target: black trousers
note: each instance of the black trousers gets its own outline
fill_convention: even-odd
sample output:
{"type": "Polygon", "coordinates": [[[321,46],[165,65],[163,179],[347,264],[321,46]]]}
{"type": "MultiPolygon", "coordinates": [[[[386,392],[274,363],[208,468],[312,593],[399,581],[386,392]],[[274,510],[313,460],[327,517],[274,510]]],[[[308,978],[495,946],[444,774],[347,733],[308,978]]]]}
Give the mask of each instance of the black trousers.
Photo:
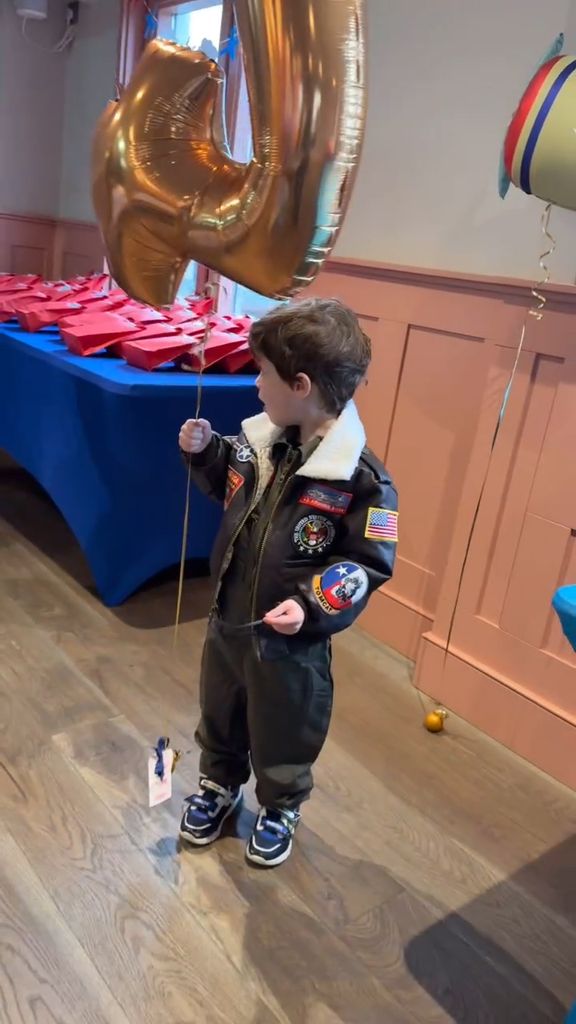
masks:
{"type": "Polygon", "coordinates": [[[276,634],[263,640],[252,633],[237,632],[215,617],[209,624],[203,655],[200,687],[201,719],[195,737],[201,749],[200,769],[202,774],[223,786],[238,786],[249,780],[251,764],[257,780],[256,794],[261,806],[296,809],[309,797],[313,784],[311,767],[318,757],[325,741],[332,711],[333,691],[330,641],[308,642],[297,637],[285,638],[276,634]]]}

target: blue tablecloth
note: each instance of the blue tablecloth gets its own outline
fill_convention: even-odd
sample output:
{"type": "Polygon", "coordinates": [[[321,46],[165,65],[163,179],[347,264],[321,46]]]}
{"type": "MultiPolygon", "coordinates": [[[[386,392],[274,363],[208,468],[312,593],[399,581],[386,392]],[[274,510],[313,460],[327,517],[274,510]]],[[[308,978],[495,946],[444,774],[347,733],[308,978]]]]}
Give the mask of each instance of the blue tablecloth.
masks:
{"type": "MultiPolygon", "coordinates": [[[[150,372],[138,370],[111,356],[76,357],[65,349],[55,328],[31,335],[10,324],[0,326],[0,446],[37,479],[62,512],[86,556],[98,591],[107,605],[118,605],[150,577],[179,561],[186,480],[186,473],[178,452],[177,435],[181,423],[195,413],[197,376],[174,369],[150,372]]],[[[224,434],[236,433],[242,419],[260,409],[252,377],[205,374],[203,379],[202,415],[224,434]]],[[[217,506],[193,491],[187,557],[204,559],[209,553],[221,515],[217,506]]]]}

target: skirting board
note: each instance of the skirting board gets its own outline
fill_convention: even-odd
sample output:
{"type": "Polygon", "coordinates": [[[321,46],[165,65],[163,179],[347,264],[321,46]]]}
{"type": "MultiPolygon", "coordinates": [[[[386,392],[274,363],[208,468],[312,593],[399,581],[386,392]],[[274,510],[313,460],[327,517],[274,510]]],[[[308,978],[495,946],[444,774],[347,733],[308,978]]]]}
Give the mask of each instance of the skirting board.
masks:
{"type": "Polygon", "coordinates": [[[570,723],[520,694],[507,685],[452,654],[447,654],[426,634],[423,639],[415,679],[416,687],[545,772],[571,788],[576,790],[576,728],[570,723]]]}

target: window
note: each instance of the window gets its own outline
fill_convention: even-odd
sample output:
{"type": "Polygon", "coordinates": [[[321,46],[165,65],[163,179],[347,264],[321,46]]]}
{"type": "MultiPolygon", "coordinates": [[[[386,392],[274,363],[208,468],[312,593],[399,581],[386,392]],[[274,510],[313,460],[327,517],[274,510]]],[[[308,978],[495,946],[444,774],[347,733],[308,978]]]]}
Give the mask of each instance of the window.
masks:
{"type": "MultiPolygon", "coordinates": [[[[192,0],[192,2],[163,6],[159,9],[157,21],[157,35],[193,49],[201,50],[209,57],[217,61],[220,49],[223,9],[223,3],[216,0],[192,0]]],[[[186,270],[178,295],[179,299],[201,290],[207,280],[208,275],[205,268],[200,268],[196,262],[190,262],[186,270]]]]}
{"type": "Polygon", "coordinates": [[[171,4],[160,9],[158,17],[158,35],[172,40],[183,46],[188,46],[193,49],[201,50],[209,57],[217,61],[220,47],[224,0],[189,0],[189,2],[178,4],[171,4]]]}
{"type": "MultiPolygon", "coordinates": [[[[156,34],[182,45],[201,50],[224,67],[227,75],[227,89],[226,102],[229,134],[234,158],[241,162],[249,162],[253,153],[249,104],[240,48],[229,44],[235,33],[232,4],[231,0],[184,0],[168,3],[160,1],[156,22],[156,34]]],[[[179,292],[181,297],[201,290],[210,278],[219,284],[218,304],[220,311],[237,315],[248,314],[258,317],[277,302],[211,273],[206,268],[190,262],[179,292]]]]}

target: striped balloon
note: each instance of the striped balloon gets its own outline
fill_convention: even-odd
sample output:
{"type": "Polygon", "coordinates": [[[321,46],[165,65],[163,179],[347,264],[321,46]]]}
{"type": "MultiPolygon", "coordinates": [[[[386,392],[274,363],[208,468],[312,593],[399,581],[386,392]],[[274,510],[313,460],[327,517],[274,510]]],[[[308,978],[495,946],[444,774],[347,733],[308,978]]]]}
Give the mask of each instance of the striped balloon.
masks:
{"type": "Polygon", "coordinates": [[[530,82],[509,125],[504,143],[500,185],[500,195],[505,196],[510,181],[527,194],[532,194],[550,203],[570,209],[576,209],[576,57],[557,54],[543,63],[530,82]]]}

